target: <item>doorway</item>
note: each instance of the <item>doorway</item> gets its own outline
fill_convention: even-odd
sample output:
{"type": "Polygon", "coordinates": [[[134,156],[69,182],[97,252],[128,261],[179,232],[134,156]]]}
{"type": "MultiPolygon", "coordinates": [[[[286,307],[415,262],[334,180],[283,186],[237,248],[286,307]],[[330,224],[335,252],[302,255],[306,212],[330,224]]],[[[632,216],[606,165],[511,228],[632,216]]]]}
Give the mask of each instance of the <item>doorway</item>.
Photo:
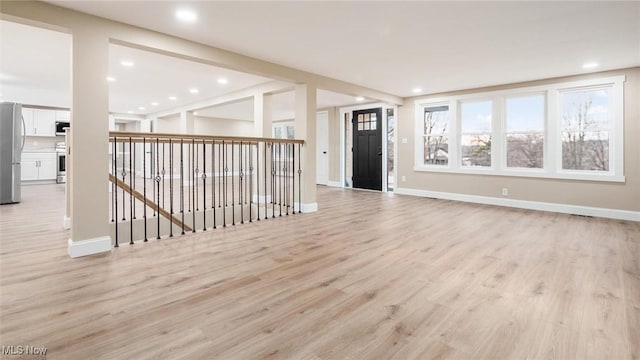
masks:
{"type": "Polygon", "coordinates": [[[382,157],[383,153],[382,144],[382,108],[372,108],[374,109],[358,110],[353,111],[352,131],[353,137],[353,176],[353,187],[358,188],[382,191],[382,157]]]}
{"type": "Polygon", "coordinates": [[[328,112],[325,111],[317,113],[316,122],[316,167],[316,184],[327,185],[328,181],[328,150],[329,146],[328,135],[329,130],[328,127],[328,112]]]}

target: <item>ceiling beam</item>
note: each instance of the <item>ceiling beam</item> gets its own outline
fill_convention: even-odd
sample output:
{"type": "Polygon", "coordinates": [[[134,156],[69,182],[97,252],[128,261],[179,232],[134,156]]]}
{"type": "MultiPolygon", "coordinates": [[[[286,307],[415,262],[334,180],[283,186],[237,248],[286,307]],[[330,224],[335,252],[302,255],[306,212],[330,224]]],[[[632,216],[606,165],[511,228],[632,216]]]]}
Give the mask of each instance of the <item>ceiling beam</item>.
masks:
{"type": "Polygon", "coordinates": [[[293,89],[293,84],[280,81],[272,81],[248,88],[229,93],[218,97],[197,102],[185,105],[171,109],[148,114],[147,117],[151,118],[155,118],[178,114],[183,111],[196,111],[207,108],[217,106],[233,103],[251,98],[257,94],[263,94],[278,93],[284,91],[293,89]]]}

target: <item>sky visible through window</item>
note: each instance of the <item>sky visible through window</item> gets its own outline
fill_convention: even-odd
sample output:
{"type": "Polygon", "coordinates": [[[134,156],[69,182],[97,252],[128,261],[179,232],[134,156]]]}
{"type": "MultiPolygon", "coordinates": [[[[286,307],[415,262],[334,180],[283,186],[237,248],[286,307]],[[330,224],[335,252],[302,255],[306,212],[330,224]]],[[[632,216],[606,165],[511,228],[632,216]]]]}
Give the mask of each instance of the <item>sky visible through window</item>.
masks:
{"type": "Polygon", "coordinates": [[[533,95],[535,96],[517,97],[506,99],[507,125],[507,132],[511,133],[542,132],[544,131],[544,115],[545,111],[544,100],[544,95],[533,95]]]}
{"type": "Polygon", "coordinates": [[[461,110],[462,133],[490,133],[492,128],[492,101],[483,101],[481,102],[466,102],[461,105],[461,110]]]}

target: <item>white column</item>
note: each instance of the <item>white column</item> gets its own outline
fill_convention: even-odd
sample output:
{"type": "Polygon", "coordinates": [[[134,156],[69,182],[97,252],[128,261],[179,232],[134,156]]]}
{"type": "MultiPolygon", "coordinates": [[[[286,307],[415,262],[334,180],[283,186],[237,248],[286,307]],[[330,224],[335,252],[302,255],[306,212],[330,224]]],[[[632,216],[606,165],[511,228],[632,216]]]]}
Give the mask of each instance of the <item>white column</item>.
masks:
{"type": "MultiPolygon", "coordinates": [[[[253,136],[259,137],[272,138],[272,96],[261,93],[254,95],[254,123],[253,136]]],[[[271,201],[271,176],[268,176],[264,173],[264,169],[270,169],[271,165],[271,160],[267,153],[265,164],[264,143],[259,144],[259,150],[256,155],[258,159],[255,164],[260,164],[259,170],[257,168],[255,174],[261,173],[260,179],[256,178],[254,182],[254,189],[256,193],[254,201],[262,203],[271,201]],[[267,182],[265,187],[264,177],[267,177],[267,182]],[[259,199],[257,194],[260,194],[259,199]]]]}
{"type": "Polygon", "coordinates": [[[272,99],[271,95],[262,94],[258,94],[254,96],[254,137],[272,137],[272,99]]]}
{"type": "Polygon", "coordinates": [[[108,87],[107,83],[109,39],[106,35],[88,28],[73,32],[72,61],[72,99],[71,112],[73,127],[69,149],[71,162],[70,170],[71,184],[70,188],[71,216],[71,237],[68,244],[69,256],[75,257],[110,251],[112,246],[108,223],[109,215],[108,165],[108,87]]]}
{"type": "Polygon", "coordinates": [[[295,134],[297,139],[301,139],[306,142],[302,147],[301,161],[302,165],[302,195],[301,208],[302,212],[316,212],[318,207],[316,197],[316,93],[317,91],[315,85],[305,84],[295,85],[295,134]]]}
{"type": "Polygon", "coordinates": [[[180,114],[180,133],[183,134],[194,134],[195,130],[195,116],[194,116],[192,111],[181,111],[180,114]]]}

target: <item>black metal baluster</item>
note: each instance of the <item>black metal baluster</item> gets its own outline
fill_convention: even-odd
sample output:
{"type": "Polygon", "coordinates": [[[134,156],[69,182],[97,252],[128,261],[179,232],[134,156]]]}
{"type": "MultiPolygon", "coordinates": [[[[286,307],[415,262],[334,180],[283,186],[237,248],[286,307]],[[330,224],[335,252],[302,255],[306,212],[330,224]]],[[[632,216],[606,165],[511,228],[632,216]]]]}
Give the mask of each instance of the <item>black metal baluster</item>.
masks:
{"type": "Polygon", "coordinates": [[[302,172],[301,167],[301,144],[298,144],[298,186],[299,184],[298,189],[299,194],[298,195],[299,203],[298,212],[301,213],[302,200],[301,197],[301,176],[302,172]]]}
{"type": "MultiPolygon", "coordinates": [[[[134,245],[133,236],[133,211],[134,207],[133,194],[133,190],[129,192],[130,196],[129,199],[130,211],[130,215],[132,218],[130,221],[130,245],[134,245]]],[[[129,137],[129,171],[130,187],[133,188],[133,183],[132,154],[132,139],[133,138],[129,137]]]]}
{"type": "Polygon", "coordinates": [[[163,140],[162,153],[162,163],[161,176],[162,202],[161,206],[164,210],[165,208],[165,199],[166,197],[165,184],[165,143],[163,140]]]}
{"type": "Polygon", "coordinates": [[[248,143],[243,146],[244,160],[244,167],[245,171],[244,175],[244,184],[243,203],[247,205],[247,195],[249,192],[249,182],[247,178],[247,174],[249,170],[249,160],[248,156],[250,147],[250,143],[248,143]]]}
{"type": "Polygon", "coordinates": [[[264,202],[265,206],[264,217],[265,220],[268,219],[268,213],[267,192],[267,176],[268,178],[267,171],[267,143],[265,140],[264,145],[264,162],[263,166],[264,170],[264,193],[265,191],[264,198],[264,202]]]}
{"type": "MultiPolygon", "coordinates": [[[[188,191],[189,193],[187,197],[188,203],[188,211],[191,212],[191,200],[192,196],[191,194],[193,191],[193,183],[192,179],[193,169],[194,169],[192,165],[193,155],[193,147],[190,147],[187,153],[190,159],[191,165],[187,171],[188,175],[188,191]]],[[[189,162],[186,164],[189,165],[189,162]]]]}
{"type": "MultiPolygon", "coordinates": [[[[115,242],[114,247],[119,247],[118,224],[118,212],[117,195],[118,187],[114,185],[114,202],[113,207],[115,210],[115,222],[114,220],[115,228],[115,242]]],[[[114,135],[113,142],[113,165],[114,173],[113,171],[114,184],[116,184],[118,178],[117,173],[117,139],[114,135]]]]}
{"type": "Polygon", "coordinates": [[[181,222],[181,226],[182,230],[181,235],[185,235],[185,229],[184,224],[185,220],[184,215],[184,158],[183,154],[184,146],[184,141],[181,137],[180,142],[180,204],[181,222]]]}
{"type": "Polygon", "coordinates": [[[169,189],[170,197],[169,201],[170,205],[170,212],[171,218],[169,221],[169,226],[170,232],[169,237],[173,237],[173,220],[174,212],[173,205],[174,201],[173,190],[174,189],[173,184],[173,147],[172,138],[169,138],[169,181],[170,191],[169,189]]]}
{"type": "Polygon", "coordinates": [[[160,239],[160,202],[160,183],[161,179],[160,174],[160,166],[159,162],[160,158],[159,153],[159,138],[156,138],[156,179],[155,177],[156,185],[156,201],[157,215],[158,213],[157,220],[157,235],[156,239],[160,239]]]}
{"type": "MultiPolygon", "coordinates": [[[[154,166],[154,162],[156,158],[156,151],[153,142],[152,138],[151,141],[150,145],[151,155],[151,166],[150,173],[152,184],[152,194],[154,201],[155,199],[156,190],[156,186],[155,175],[154,174],[156,170],[156,166],[154,166]]],[[[152,205],[153,213],[153,217],[157,216],[156,215],[156,207],[152,205]]]]}
{"type": "Polygon", "coordinates": [[[195,211],[199,211],[199,200],[198,202],[199,194],[199,186],[198,182],[199,178],[199,153],[198,144],[195,143],[195,139],[192,139],[194,150],[194,203],[194,207],[195,211]]]}
{"type": "Polygon", "coordinates": [[[240,192],[239,193],[239,202],[241,211],[241,224],[245,223],[244,222],[244,202],[243,204],[244,196],[244,186],[243,179],[244,175],[243,170],[244,172],[243,161],[244,157],[243,156],[243,143],[241,140],[239,148],[239,155],[240,159],[239,164],[240,164],[239,177],[240,192]]]}
{"type": "MultiPolygon", "coordinates": [[[[131,162],[133,163],[132,166],[133,171],[132,174],[133,174],[132,181],[132,188],[135,192],[136,186],[136,175],[135,173],[136,169],[135,165],[136,155],[136,148],[135,144],[133,145],[132,158],[131,162]]],[[[136,208],[137,207],[133,206],[133,210],[132,219],[135,220],[136,218],[136,208]]],[[[135,204],[135,199],[134,202],[135,204]]]]}
{"type": "MultiPolygon", "coordinates": [[[[111,200],[111,223],[115,222],[115,216],[114,197],[116,193],[116,186],[115,182],[111,181],[111,190],[112,192],[110,202],[111,200]]],[[[115,142],[115,138],[113,139],[111,152],[112,150],[111,169],[111,175],[115,177],[117,177],[116,173],[115,164],[115,157],[116,153],[115,142]]]]}
{"type": "Polygon", "coordinates": [[[226,218],[227,196],[227,174],[228,170],[227,165],[227,150],[224,139],[222,142],[223,159],[224,165],[223,172],[223,200],[224,206],[222,207],[223,213],[223,227],[226,227],[226,218]]]}
{"type": "Polygon", "coordinates": [[[252,214],[253,194],[253,187],[252,189],[253,183],[253,143],[249,143],[248,147],[249,155],[249,210],[249,222],[252,222],[252,214]]]}
{"type": "Polygon", "coordinates": [[[221,208],[222,201],[223,197],[222,191],[222,187],[224,179],[220,179],[224,175],[223,168],[223,154],[224,150],[223,146],[224,142],[223,140],[222,143],[218,144],[218,150],[219,148],[218,155],[218,207],[221,208]]]}
{"type": "Polygon", "coordinates": [[[282,216],[282,204],[283,176],[282,178],[283,174],[282,168],[283,170],[283,164],[282,159],[283,153],[281,143],[278,143],[278,156],[279,160],[277,170],[281,171],[278,177],[278,181],[279,205],[279,216],[282,216]]]}
{"type": "Polygon", "coordinates": [[[207,179],[206,170],[206,146],[204,138],[202,141],[203,149],[202,157],[203,159],[203,171],[202,175],[203,183],[203,231],[207,231],[206,222],[206,209],[207,211],[206,202],[206,177],[207,179]]]}
{"type": "Polygon", "coordinates": [[[259,165],[260,157],[259,153],[260,147],[260,141],[256,142],[256,188],[257,192],[256,196],[257,212],[257,221],[260,221],[260,163],[259,165]]]}
{"type": "Polygon", "coordinates": [[[276,192],[276,166],[277,168],[276,160],[277,156],[275,148],[276,147],[275,143],[271,143],[271,177],[272,175],[271,182],[271,194],[272,214],[272,218],[275,218],[275,203],[277,195],[276,192]]]}
{"type": "Polygon", "coordinates": [[[192,139],[191,150],[191,172],[190,172],[192,180],[190,184],[192,201],[193,205],[192,220],[192,232],[195,233],[196,231],[196,200],[197,178],[196,180],[197,174],[197,169],[195,161],[196,152],[195,145],[195,139],[192,139]]]}
{"type": "Polygon", "coordinates": [[[211,206],[213,213],[213,229],[216,229],[216,213],[217,211],[215,205],[216,200],[215,185],[216,174],[215,173],[216,169],[215,164],[215,140],[213,140],[211,145],[212,157],[212,162],[211,166],[212,170],[212,206],[211,206]]]}
{"type": "Polygon", "coordinates": [[[289,194],[290,196],[289,189],[290,191],[289,184],[289,178],[288,174],[289,166],[289,143],[285,143],[284,145],[285,153],[285,164],[284,168],[285,184],[285,200],[286,214],[288,217],[289,213],[289,198],[290,200],[289,194]]]}
{"type": "Polygon", "coordinates": [[[146,214],[147,208],[147,202],[146,185],[147,181],[146,174],[146,137],[143,137],[143,178],[142,176],[143,182],[143,198],[144,206],[143,210],[144,228],[144,242],[148,242],[147,233],[147,218],[146,214]]]}
{"type": "Polygon", "coordinates": [[[125,161],[126,163],[125,145],[125,141],[123,138],[122,145],[122,173],[121,171],[123,188],[122,195],[122,207],[123,205],[122,214],[122,221],[126,221],[126,206],[125,202],[126,196],[126,192],[124,191],[125,179],[127,174],[126,173],[126,166],[125,161]]]}
{"type": "Polygon", "coordinates": [[[235,148],[234,150],[235,145],[233,139],[231,142],[231,183],[232,197],[231,201],[232,207],[232,225],[235,226],[235,198],[234,175],[234,164],[235,148]]]}
{"type": "Polygon", "coordinates": [[[293,212],[295,215],[296,211],[296,146],[295,144],[291,144],[291,150],[292,150],[291,154],[293,158],[293,160],[291,160],[291,174],[293,178],[291,182],[292,186],[291,196],[293,203],[293,212]]]}

